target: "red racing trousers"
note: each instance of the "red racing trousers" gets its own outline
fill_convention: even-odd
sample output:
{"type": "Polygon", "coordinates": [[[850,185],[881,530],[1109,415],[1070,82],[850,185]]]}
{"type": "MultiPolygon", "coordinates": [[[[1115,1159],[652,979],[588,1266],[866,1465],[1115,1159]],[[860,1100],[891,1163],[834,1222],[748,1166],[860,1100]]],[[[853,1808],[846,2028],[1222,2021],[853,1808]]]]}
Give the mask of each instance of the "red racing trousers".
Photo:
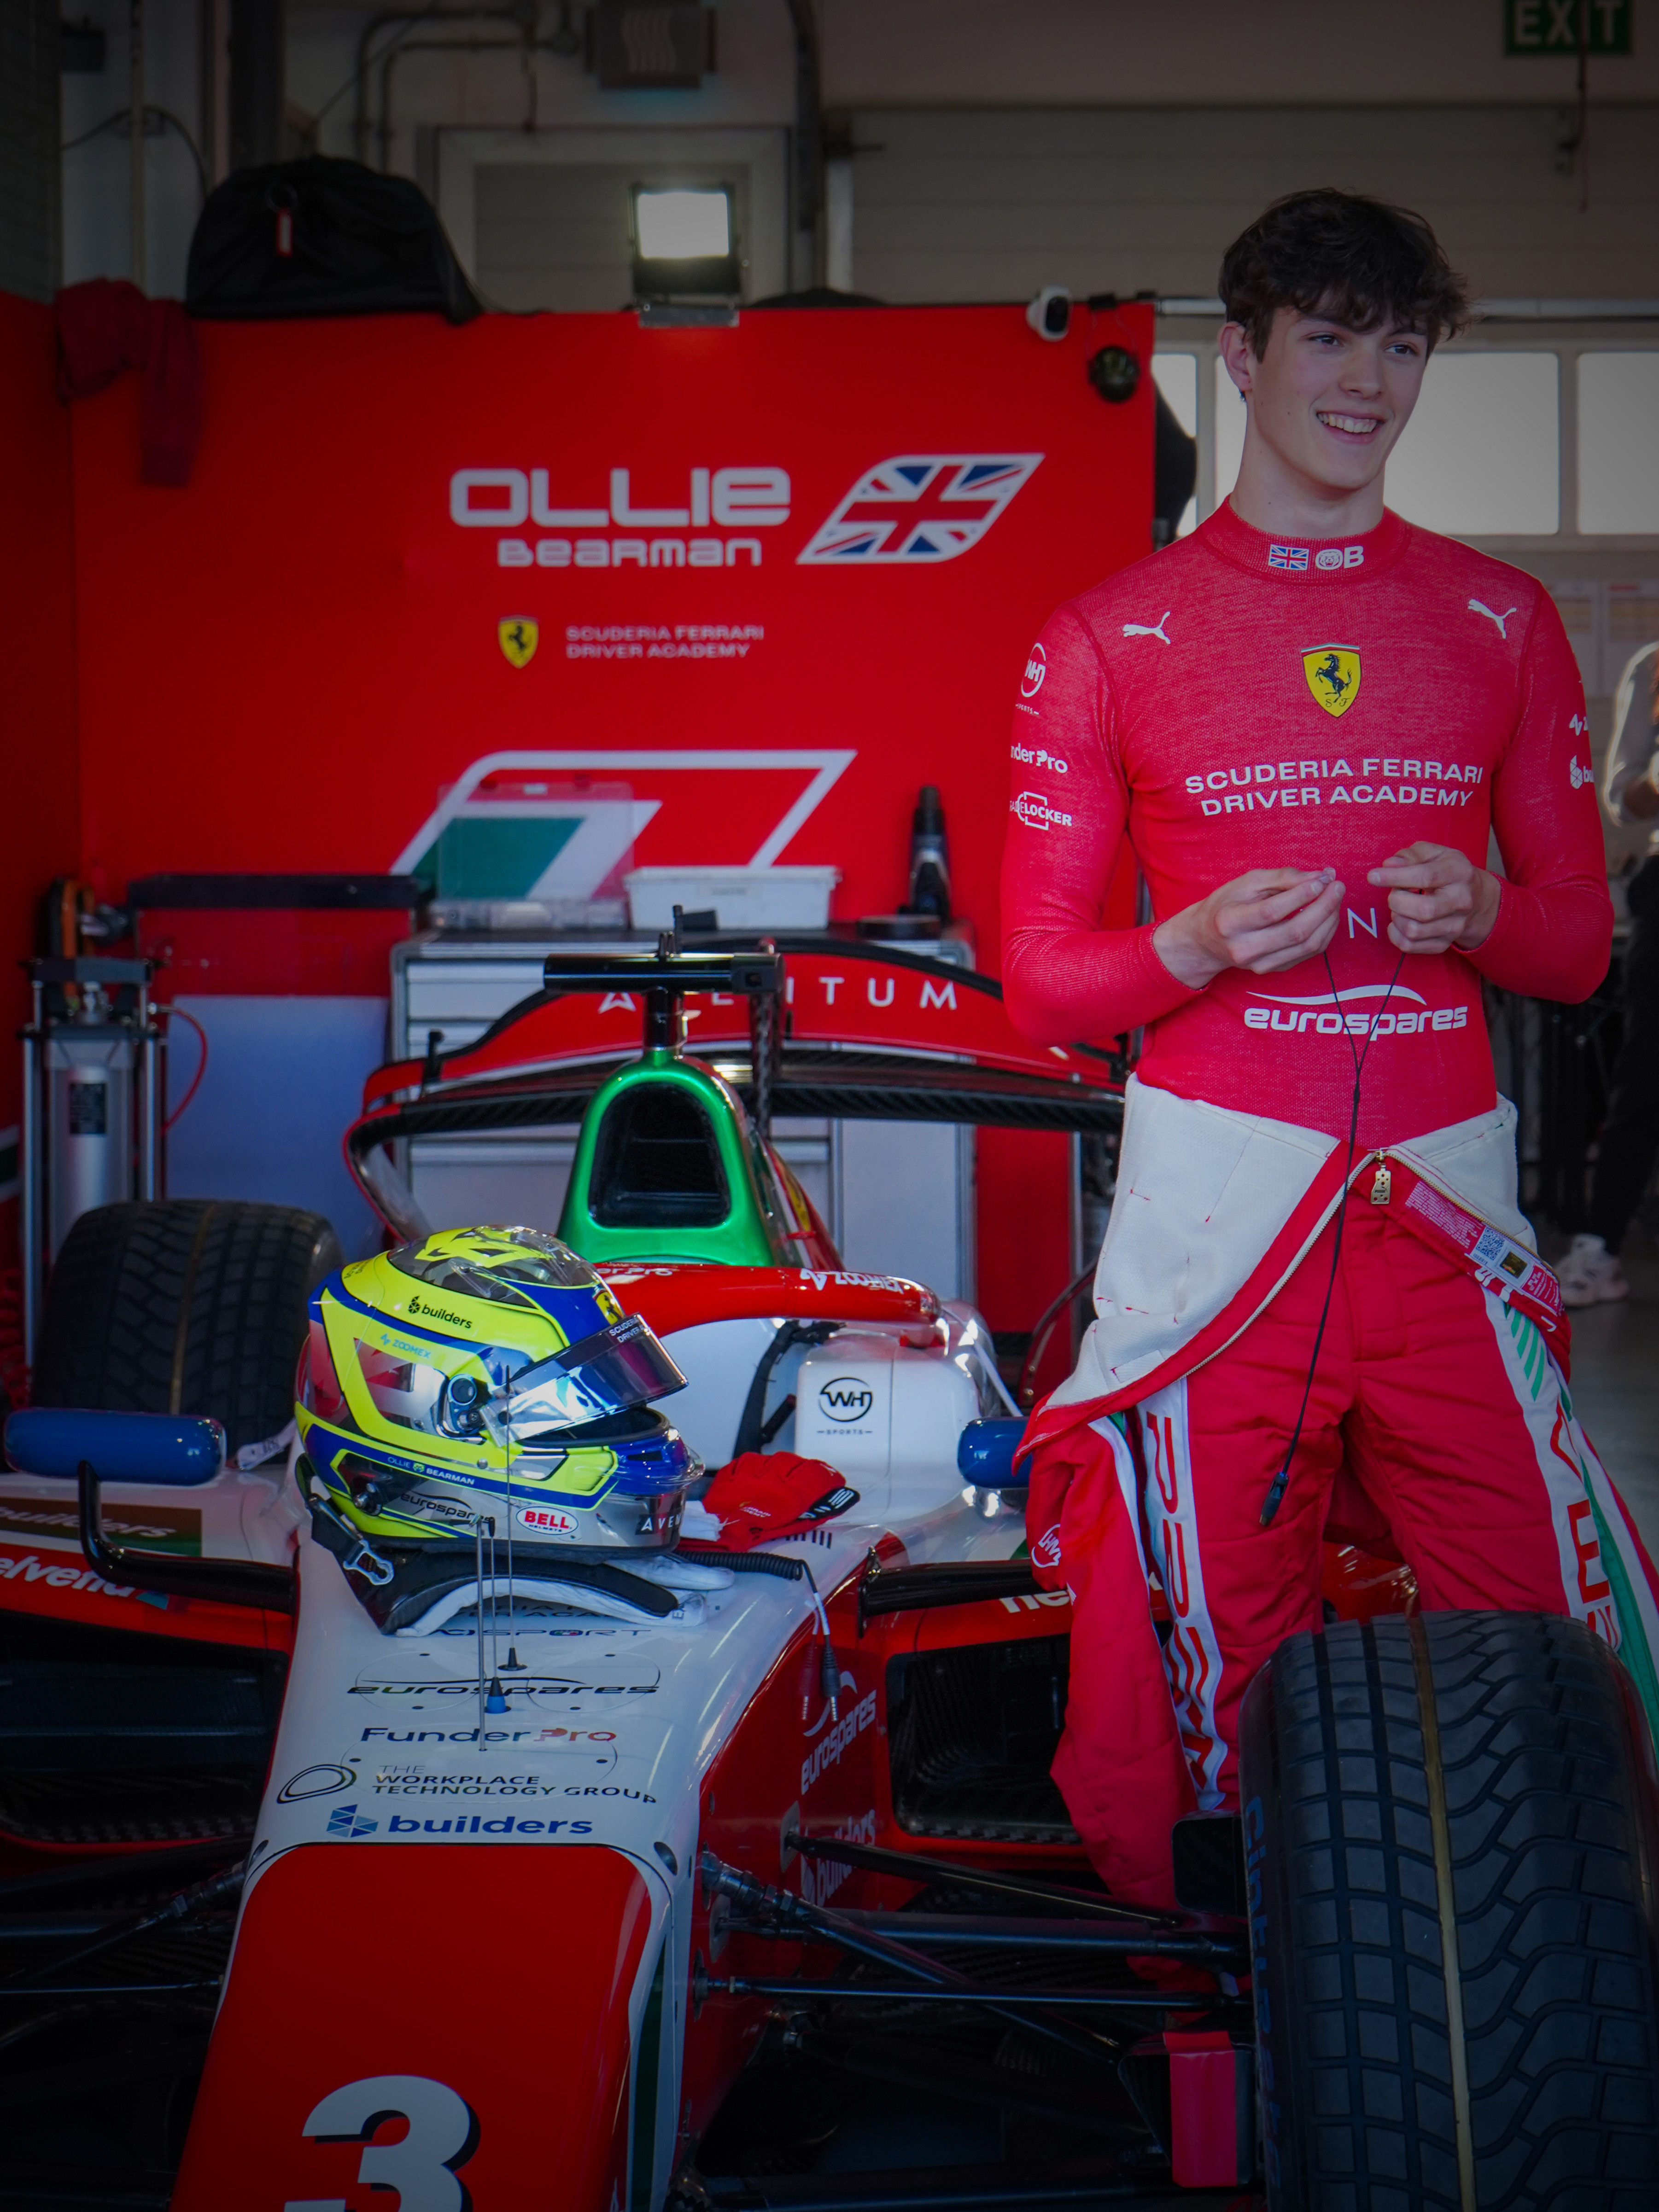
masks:
{"type": "Polygon", "coordinates": [[[1423,1608],[1491,1608],[1572,1613],[1617,1645],[1621,1630],[1585,1474],[1591,1449],[1573,1416],[1569,1392],[1539,1330],[1368,1198],[1363,1176],[1350,1197],[1328,1317],[1286,1491],[1272,1524],[1259,1522],[1266,1495],[1290,1445],[1331,1272],[1334,1221],[1269,1305],[1223,1352],[1133,1407],[1064,1440],[1074,1466],[1062,1513],[1060,1552],[1075,1601],[1070,1709],[1054,1772],[1093,1861],[1116,1893],[1144,1904],[1173,1904],[1168,1828],[1183,1811],[1236,1808],[1238,1709],[1253,1676],[1285,1637],[1322,1626],[1323,1540],[1345,1522],[1388,1535],[1415,1573],[1423,1608]],[[1174,1622],[1159,1663],[1142,1602],[1149,1565],[1162,1587],[1174,1622]]]}

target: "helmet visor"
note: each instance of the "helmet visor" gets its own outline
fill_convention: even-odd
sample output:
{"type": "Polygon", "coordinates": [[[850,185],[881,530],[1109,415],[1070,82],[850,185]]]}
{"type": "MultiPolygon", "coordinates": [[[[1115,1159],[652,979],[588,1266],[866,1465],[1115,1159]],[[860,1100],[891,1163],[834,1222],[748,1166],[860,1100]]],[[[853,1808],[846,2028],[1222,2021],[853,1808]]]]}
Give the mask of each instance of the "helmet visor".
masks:
{"type": "Polygon", "coordinates": [[[621,1411],[684,1388],[686,1380],[644,1320],[631,1314],[616,1323],[577,1341],[559,1352],[520,1371],[498,1404],[499,1414],[510,1435],[521,1440],[547,1429],[573,1425],[621,1411]]]}

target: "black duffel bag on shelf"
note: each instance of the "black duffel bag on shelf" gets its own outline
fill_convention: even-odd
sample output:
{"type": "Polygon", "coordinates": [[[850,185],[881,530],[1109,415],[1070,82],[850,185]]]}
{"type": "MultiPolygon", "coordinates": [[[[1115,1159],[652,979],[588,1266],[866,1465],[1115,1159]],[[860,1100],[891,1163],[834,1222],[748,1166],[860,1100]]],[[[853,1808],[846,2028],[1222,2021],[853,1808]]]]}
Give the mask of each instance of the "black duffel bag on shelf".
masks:
{"type": "Polygon", "coordinates": [[[192,314],[210,318],[257,319],[380,313],[436,312],[458,325],[483,312],[431,204],[415,183],[346,160],[313,156],[236,171],[210,195],[198,222],[189,253],[186,305],[192,314]]]}

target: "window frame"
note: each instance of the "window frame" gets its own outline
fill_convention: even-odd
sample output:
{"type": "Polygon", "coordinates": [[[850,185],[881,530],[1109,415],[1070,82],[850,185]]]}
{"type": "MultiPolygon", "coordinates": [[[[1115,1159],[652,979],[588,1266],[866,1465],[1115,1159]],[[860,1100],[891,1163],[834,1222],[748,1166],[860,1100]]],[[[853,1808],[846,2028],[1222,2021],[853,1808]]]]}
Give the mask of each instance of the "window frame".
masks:
{"type": "MultiPolygon", "coordinates": [[[[1511,558],[1529,552],[1584,556],[1651,552],[1659,544],[1659,533],[1583,533],[1579,527],[1578,442],[1578,359],[1583,353],[1659,352],[1659,317],[1614,321],[1567,317],[1507,320],[1494,315],[1478,323],[1466,337],[1449,343],[1448,350],[1464,355],[1519,352],[1553,353],[1558,358],[1558,456],[1560,527],[1553,533],[1469,534],[1462,542],[1511,558]]],[[[1217,392],[1215,367],[1219,318],[1160,311],[1155,344],[1156,354],[1184,353],[1197,356],[1198,477],[1194,491],[1199,523],[1216,508],[1217,392]]]]}

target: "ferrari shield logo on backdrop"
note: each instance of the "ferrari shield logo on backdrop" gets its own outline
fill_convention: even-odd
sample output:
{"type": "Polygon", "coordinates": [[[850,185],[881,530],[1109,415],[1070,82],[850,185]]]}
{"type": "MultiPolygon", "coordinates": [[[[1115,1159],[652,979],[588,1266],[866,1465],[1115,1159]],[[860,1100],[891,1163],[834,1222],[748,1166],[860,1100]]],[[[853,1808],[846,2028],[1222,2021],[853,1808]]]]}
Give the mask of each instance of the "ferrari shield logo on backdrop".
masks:
{"type": "Polygon", "coordinates": [[[1357,649],[1328,645],[1305,650],[1302,657],[1308,686],[1315,702],[1332,716],[1341,716],[1351,705],[1357,694],[1361,678],[1361,660],[1357,649]]]}
{"type": "Polygon", "coordinates": [[[536,619],[527,617],[513,617],[502,619],[498,624],[498,639],[504,655],[515,668],[523,668],[534,655],[539,640],[539,626],[536,619]]]}
{"type": "Polygon", "coordinates": [[[1044,459],[1040,453],[996,454],[905,454],[885,460],[864,472],[797,557],[801,563],[936,562],[955,558],[982,538],[1044,459]]]}

